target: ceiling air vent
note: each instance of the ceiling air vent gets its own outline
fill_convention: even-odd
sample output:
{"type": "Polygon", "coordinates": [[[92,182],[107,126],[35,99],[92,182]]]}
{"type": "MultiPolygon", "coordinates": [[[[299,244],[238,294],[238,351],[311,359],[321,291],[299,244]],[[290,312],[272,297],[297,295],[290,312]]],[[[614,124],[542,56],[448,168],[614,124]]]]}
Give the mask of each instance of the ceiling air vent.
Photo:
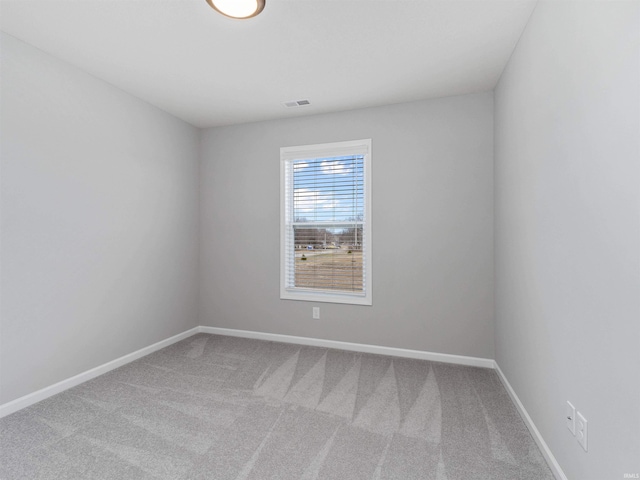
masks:
{"type": "Polygon", "coordinates": [[[306,100],[301,100],[284,102],[283,105],[289,108],[303,106],[310,105],[310,101],[305,99],[306,100]]]}

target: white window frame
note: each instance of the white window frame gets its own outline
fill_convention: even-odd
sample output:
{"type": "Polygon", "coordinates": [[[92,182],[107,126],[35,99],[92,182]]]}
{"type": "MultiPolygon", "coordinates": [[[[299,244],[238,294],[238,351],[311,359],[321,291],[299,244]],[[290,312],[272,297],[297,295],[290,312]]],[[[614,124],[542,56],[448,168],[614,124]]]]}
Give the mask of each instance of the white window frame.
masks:
{"type": "MultiPolygon", "coordinates": [[[[281,180],[280,190],[281,202],[280,213],[281,217],[280,236],[281,254],[280,263],[280,299],[363,305],[372,305],[372,246],[371,223],[371,139],[358,140],[323,144],[284,147],[280,148],[281,166],[280,176],[281,180]],[[287,254],[286,237],[288,229],[293,227],[287,221],[293,215],[287,215],[286,168],[287,162],[298,160],[349,155],[364,155],[364,220],[363,230],[364,234],[363,249],[363,286],[364,292],[341,292],[294,287],[287,287],[287,254]]],[[[292,202],[288,203],[293,208],[292,202]]]]}

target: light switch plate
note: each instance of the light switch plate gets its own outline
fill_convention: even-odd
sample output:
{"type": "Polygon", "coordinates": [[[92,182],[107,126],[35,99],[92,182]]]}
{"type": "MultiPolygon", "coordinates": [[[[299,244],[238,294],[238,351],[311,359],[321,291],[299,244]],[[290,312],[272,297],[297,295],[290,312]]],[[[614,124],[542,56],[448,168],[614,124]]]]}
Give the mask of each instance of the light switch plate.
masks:
{"type": "Polygon", "coordinates": [[[576,434],[575,425],[575,415],[576,411],[574,406],[567,400],[566,406],[565,417],[566,425],[569,430],[575,437],[576,434]]]}

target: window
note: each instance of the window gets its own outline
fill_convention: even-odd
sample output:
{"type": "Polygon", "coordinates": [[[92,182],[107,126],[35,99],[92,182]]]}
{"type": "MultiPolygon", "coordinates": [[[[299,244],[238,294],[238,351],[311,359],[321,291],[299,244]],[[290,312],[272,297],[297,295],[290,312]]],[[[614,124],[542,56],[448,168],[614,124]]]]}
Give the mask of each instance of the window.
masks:
{"type": "Polygon", "coordinates": [[[370,206],[371,150],[371,140],[362,140],[327,144],[281,148],[281,298],[311,301],[371,305],[371,210],[370,206]]]}

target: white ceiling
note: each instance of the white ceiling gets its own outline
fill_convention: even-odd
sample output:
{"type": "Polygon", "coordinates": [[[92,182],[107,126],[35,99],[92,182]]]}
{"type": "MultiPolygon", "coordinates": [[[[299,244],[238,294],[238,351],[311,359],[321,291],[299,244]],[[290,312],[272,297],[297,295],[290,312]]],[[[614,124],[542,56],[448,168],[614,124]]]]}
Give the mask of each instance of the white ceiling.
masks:
{"type": "Polygon", "coordinates": [[[537,0],[268,0],[263,14],[248,20],[232,20],[217,13],[203,0],[1,0],[1,30],[106,81],[198,127],[206,127],[350,109],[490,90],[494,87],[534,7],[537,0]],[[309,98],[311,106],[286,108],[283,102],[309,98]]]}

